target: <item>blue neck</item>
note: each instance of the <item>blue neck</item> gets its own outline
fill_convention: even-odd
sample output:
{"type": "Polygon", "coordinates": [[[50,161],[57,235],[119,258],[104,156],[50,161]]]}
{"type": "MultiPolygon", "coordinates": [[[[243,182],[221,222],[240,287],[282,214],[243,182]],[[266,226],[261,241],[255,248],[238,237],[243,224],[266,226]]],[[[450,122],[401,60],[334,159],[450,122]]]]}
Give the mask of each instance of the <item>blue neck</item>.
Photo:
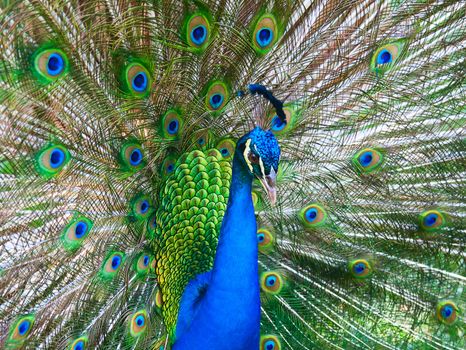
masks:
{"type": "Polygon", "coordinates": [[[257,229],[251,193],[253,179],[236,153],[233,162],[233,168],[229,199],[227,209],[222,223],[216,255],[207,290],[189,328],[177,339],[174,349],[179,350],[184,349],[217,349],[232,348],[240,350],[255,350],[259,349],[260,325],[260,294],[258,278],[258,260],[257,229]]]}
{"type": "Polygon", "coordinates": [[[238,156],[235,155],[233,163],[233,172],[229,199],[226,212],[223,219],[212,276],[211,285],[215,291],[217,288],[221,290],[227,286],[232,295],[238,296],[236,293],[242,293],[256,285],[258,280],[257,269],[258,252],[257,245],[257,229],[251,193],[253,178],[245,168],[238,156]],[[232,276],[234,276],[235,283],[232,283],[232,276]]]}

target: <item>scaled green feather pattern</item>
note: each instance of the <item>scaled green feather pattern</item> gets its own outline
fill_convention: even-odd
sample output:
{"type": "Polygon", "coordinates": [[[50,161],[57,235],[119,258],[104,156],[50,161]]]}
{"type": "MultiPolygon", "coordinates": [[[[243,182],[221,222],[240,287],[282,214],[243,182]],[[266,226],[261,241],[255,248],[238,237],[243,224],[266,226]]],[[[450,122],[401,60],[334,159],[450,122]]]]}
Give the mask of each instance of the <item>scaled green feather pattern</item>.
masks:
{"type": "Polygon", "coordinates": [[[156,271],[162,294],[162,310],[167,328],[171,336],[174,336],[180,301],[185,287],[190,280],[200,273],[211,270],[218,241],[218,235],[228,199],[231,176],[231,165],[229,161],[224,160],[220,152],[214,149],[204,152],[197,150],[185,155],[178,160],[175,166],[175,171],[168,178],[159,196],[160,205],[157,211],[156,219],[157,225],[155,243],[157,266],[156,271]]]}

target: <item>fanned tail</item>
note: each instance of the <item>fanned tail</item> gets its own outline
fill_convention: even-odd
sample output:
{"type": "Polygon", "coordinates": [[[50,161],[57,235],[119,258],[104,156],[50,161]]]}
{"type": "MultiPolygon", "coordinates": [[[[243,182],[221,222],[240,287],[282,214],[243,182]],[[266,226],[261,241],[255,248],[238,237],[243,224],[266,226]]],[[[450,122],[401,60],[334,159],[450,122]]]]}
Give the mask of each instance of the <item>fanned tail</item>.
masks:
{"type": "Polygon", "coordinates": [[[161,207],[161,194],[180,157],[196,148],[205,152],[214,147],[226,161],[233,155],[235,140],[257,124],[276,133],[283,151],[278,177],[278,206],[271,208],[257,182],[252,194],[257,214],[262,293],[261,348],[271,349],[464,349],[465,270],[464,129],[464,89],[465,9],[460,2],[362,1],[123,1],[4,1],[0,11],[0,206],[0,346],[40,348],[163,348],[172,342],[173,322],[165,328],[154,240],[157,230],[155,211],[161,207]],[[283,105],[286,122],[266,99],[240,92],[257,83],[267,88],[283,105]]]}

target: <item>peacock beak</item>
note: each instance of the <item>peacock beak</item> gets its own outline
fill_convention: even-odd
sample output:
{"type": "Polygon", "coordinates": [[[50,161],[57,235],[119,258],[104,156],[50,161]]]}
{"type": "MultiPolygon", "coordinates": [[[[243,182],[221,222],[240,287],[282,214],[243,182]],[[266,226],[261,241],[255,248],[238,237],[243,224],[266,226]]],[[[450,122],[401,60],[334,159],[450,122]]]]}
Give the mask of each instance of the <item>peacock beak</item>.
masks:
{"type": "Polygon", "coordinates": [[[267,193],[272,206],[275,205],[276,201],[276,175],[277,175],[274,169],[272,167],[270,173],[270,174],[266,175],[259,179],[262,185],[266,191],[267,193]]]}

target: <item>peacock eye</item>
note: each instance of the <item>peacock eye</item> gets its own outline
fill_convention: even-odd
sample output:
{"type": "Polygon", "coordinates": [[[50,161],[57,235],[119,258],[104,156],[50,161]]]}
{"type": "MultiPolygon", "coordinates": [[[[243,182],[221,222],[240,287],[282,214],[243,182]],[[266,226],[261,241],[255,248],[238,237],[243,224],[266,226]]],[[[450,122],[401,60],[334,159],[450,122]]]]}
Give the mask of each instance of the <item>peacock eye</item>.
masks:
{"type": "Polygon", "coordinates": [[[36,156],[36,163],[38,172],[47,179],[57,175],[71,159],[71,156],[68,150],[64,146],[60,145],[51,145],[41,150],[36,156]]]}
{"type": "Polygon", "coordinates": [[[281,346],[280,342],[276,336],[270,335],[265,335],[261,337],[260,346],[260,350],[280,350],[281,346]]]}
{"type": "Polygon", "coordinates": [[[35,74],[41,82],[47,83],[51,82],[57,79],[67,73],[69,64],[66,54],[62,51],[58,49],[48,49],[44,50],[38,50],[34,55],[33,59],[34,65],[33,70],[35,74]]]}
{"type": "Polygon", "coordinates": [[[208,110],[213,112],[222,110],[225,106],[228,100],[229,96],[229,88],[224,82],[220,81],[213,81],[206,89],[205,104],[208,110]]]}
{"type": "Polygon", "coordinates": [[[442,228],[445,224],[445,217],[440,211],[436,210],[429,210],[422,212],[419,217],[420,227],[422,230],[430,232],[437,231],[442,228]]]}
{"type": "Polygon", "coordinates": [[[281,275],[277,272],[271,271],[273,272],[264,272],[261,276],[261,287],[264,292],[272,294],[278,294],[281,290],[283,286],[283,280],[281,275]]]}
{"type": "Polygon", "coordinates": [[[140,310],[134,314],[130,322],[130,332],[133,337],[137,337],[141,335],[145,330],[147,326],[147,314],[146,310],[140,310]]]}
{"type": "Polygon", "coordinates": [[[208,20],[205,15],[200,13],[196,13],[189,17],[186,23],[186,38],[189,45],[194,48],[199,50],[203,50],[209,41],[210,29],[210,25],[208,20]]]}
{"type": "Polygon", "coordinates": [[[21,344],[27,337],[31,331],[34,323],[35,319],[33,315],[26,315],[28,316],[21,317],[13,326],[10,331],[10,340],[19,344],[21,344]]]}
{"type": "Polygon", "coordinates": [[[116,275],[116,274],[119,270],[124,260],[125,256],[123,252],[114,252],[107,257],[103,264],[101,269],[101,273],[104,278],[111,278],[116,275]]]}
{"type": "Polygon", "coordinates": [[[253,164],[258,164],[259,162],[259,156],[254,153],[252,153],[252,152],[248,154],[248,160],[253,164]]]}
{"type": "Polygon", "coordinates": [[[450,300],[445,300],[447,301],[442,301],[437,304],[437,317],[440,322],[451,325],[457,321],[457,311],[458,307],[457,306],[454,302],[450,300]]]}
{"type": "Polygon", "coordinates": [[[123,169],[132,172],[138,171],[145,165],[144,156],[143,150],[140,144],[132,141],[125,142],[120,150],[120,157],[119,162],[123,169]]]}
{"type": "Polygon", "coordinates": [[[136,196],[131,202],[131,210],[136,219],[144,219],[148,216],[151,211],[151,200],[147,196],[141,195],[140,196],[136,196]]]}
{"type": "Polygon", "coordinates": [[[233,156],[235,149],[236,145],[233,139],[225,139],[221,141],[217,144],[217,148],[224,159],[229,159],[233,156]]]}
{"type": "Polygon", "coordinates": [[[367,260],[363,259],[356,259],[358,260],[353,260],[349,262],[349,269],[351,274],[356,278],[365,278],[370,276],[372,272],[372,268],[370,264],[367,260]]]}
{"type": "Polygon", "coordinates": [[[86,346],[88,339],[86,336],[83,336],[73,341],[71,347],[70,345],[70,349],[77,350],[82,350],[86,349],[86,346]]]}
{"type": "Polygon", "coordinates": [[[181,132],[183,125],[183,120],[180,114],[177,110],[172,109],[166,112],[162,118],[162,132],[164,137],[168,139],[177,139],[181,132]]]}
{"type": "Polygon", "coordinates": [[[62,236],[62,241],[65,248],[69,250],[73,250],[79,248],[82,244],[85,238],[89,233],[94,223],[89,219],[82,216],[78,216],[69,223],[63,231],[62,236]]]}
{"type": "Polygon", "coordinates": [[[151,80],[149,72],[144,66],[138,63],[134,63],[127,66],[125,72],[125,82],[126,88],[130,94],[136,97],[144,97],[150,92],[151,80]]]}
{"type": "Polygon", "coordinates": [[[151,258],[148,254],[147,254],[144,253],[140,254],[135,263],[135,268],[136,272],[140,275],[145,275],[148,271],[151,258]]]}
{"type": "Polygon", "coordinates": [[[269,13],[262,16],[258,20],[253,31],[252,43],[255,49],[258,53],[263,54],[270,50],[276,42],[278,38],[278,27],[277,22],[274,15],[269,13]]]}

